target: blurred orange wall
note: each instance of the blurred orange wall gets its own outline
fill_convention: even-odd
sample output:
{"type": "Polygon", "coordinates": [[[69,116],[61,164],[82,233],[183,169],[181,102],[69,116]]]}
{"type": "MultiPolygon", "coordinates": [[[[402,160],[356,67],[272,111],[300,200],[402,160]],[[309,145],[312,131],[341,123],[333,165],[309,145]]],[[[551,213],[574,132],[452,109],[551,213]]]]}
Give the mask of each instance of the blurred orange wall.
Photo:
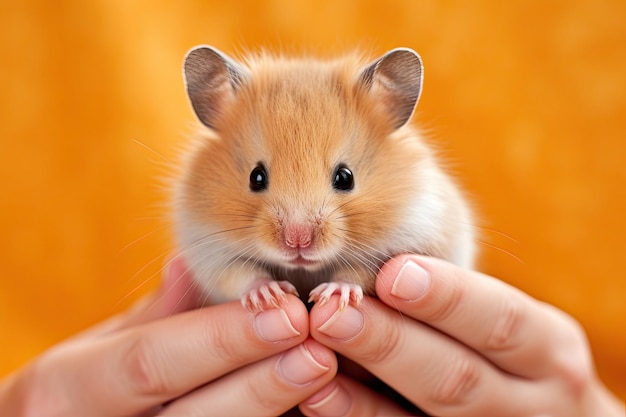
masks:
{"type": "Polygon", "coordinates": [[[2,235],[0,246],[0,375],[10,371],[59,340],[125,307],[157,284],[164,256],[171,251],[163,180],[194,120],[185,98],[180,75],[181,60],[188,47],[206,42],[230,53],[259,47],[330,54],[360,45],[377,55],[396,46],[409,46],[421,53],[426,65],[425,89],[415,120],[428,129],[477,207],[483,229],[481,269],[571,313],[582,322],[589,335],[601,376],[622,398],[626,398],[625,278],[626,190],[626,3],[622,1],[382,1],[160,1],[5,1],[0,7],[0,228],[2,235]]]}

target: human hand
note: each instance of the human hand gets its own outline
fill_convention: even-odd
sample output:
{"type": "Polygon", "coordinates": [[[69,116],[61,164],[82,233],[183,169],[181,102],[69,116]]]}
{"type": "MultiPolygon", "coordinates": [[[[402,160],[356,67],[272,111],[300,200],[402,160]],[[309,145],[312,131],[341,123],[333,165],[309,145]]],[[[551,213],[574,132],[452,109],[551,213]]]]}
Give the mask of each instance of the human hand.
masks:
{"type": "MultiPolygon", "coordinates": [[[[339,312],[336,297],[323,306],[315,305],[310,314],[311,335],[318,341],[362,366],[427,413],[439,416],[624,416],[624,406],[608,392],[596,376],[585,333],[574,319],[554,307],[538,301],[499,280],[476,272],[465,270],[437,259],[415,256],[401,256],[387,263],[377,278],[376,289],[379,299],[366,297],[359,308],[351,306],[339,312]]],[[[388,398],[373,392],[357,379],[339,374],[330,384],[299,406],[307,416],[336,416],[401,415],[407,413],[388,398]]]]}
{"type": "Polygon", "coordinates": [[[187,311],[196,307],[199,298],[180,259],[175,259],[171,264],[161,289],[156,293],[139,302],[134,308],[50,349],[32,362],[0,382],[0,416],[91,416],[144,416],[277,415],[290,409],[314,393],[331,380],[337,369],[336,357],[333,352],[308,337],[308,314],[302,302],[291,295],[281,309],[270,309],[254,317],[236,302],[187,311]]]}

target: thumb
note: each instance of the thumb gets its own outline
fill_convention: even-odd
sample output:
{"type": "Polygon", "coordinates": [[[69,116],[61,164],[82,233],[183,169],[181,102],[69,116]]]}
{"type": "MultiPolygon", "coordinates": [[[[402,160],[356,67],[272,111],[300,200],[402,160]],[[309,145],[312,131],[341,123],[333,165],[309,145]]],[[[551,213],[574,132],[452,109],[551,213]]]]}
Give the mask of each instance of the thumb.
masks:
{"type": "Polygon", "coordinates": [[[152,309],[154,314],[149,314],[147,322],[153,320],[193,309],[201,305],[201,290],[194,281],[192,273],[190,269],[181,255],[177,255],[167,262],[163,270],[163,276],[161,285],[154,296],[152,309]]]}

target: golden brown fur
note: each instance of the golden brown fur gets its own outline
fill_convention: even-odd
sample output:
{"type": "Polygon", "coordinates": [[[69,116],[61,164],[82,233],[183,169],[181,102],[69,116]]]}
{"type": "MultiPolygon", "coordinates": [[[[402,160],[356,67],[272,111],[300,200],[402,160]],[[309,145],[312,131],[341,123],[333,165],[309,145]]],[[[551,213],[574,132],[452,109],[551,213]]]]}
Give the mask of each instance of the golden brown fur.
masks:
{"type": "Polygon", "coordinates": [[[223,95],[222,105],[211,120],[211,129],[202,128],[197,146],[191,151],[176,193],[176,215],[182,253],[191,259],[191,266],[209,291],[236,292],[225,298],[240,297],[237,293],[254,285],[255,276],[248,278],[242,287],[219,282],[224,276],[267,275],[259,272],[292,269],[280,256],[287,251],[283,238],[287,225],[297,221],[314,234],[311,257],[324,261],[305,268],[305,280],[316,274],[314,281],[335,280],[357,283],[367,291],[373,291],[373,277],[381,263],[398,252],[420,252],[451,259],[457,232],[460,239],[471,239],[467,209],[455,188],[439,170],[430,151],[413,128],[407,125],[397,128],[389,110],[394,98],[385,88],[385,79],[369,87],[358,76],[368,63],[354,54],[330,61],[278,58],[264,54],[247,58],[245,64],[249,77],[231,93],[223,95]],[[332,189],[333,172],[339,164],[345,164],[354,173],[354,189],[346,192],[332,189]],[[256,193],[249,190],[249,173],[260,162],[267,168],[269,182],[266,191],[256,193]],[[416,208],[422,192],[433,194],[432,202],[416,208]],[[432,186],[428,181],[439,181],[439,186],[433,193],[432,186]],[[432,212],[431,206],[441,207],[441,212],[432,212]],[[202,258],[222,257],[222,261],[202,258]]]}

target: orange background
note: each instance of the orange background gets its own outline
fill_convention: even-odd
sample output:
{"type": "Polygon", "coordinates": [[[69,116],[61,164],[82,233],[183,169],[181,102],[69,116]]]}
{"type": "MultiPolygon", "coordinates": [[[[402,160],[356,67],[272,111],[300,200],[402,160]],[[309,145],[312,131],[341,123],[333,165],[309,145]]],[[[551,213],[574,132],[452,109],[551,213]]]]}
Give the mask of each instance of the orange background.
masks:
{"type": "Polygon", "coordinates": [[[52,344],[124,307],[156,285],[164,256],[171,250],[163,179],[194,119],[185,97],[180,74],[181,60],[188,47],[207,42],[229,53],[263,46],[293,51],[339,52],[358,44],[378,54],[399,45],[416,49],[425,61],[425,88],[416,118],[433,134],[458,178],[473,198],[483,227],[481,269],[571,313],[586,327],[602,379],[622,398],[626,398],[625,280],[626,190],[626,3],[622,1],[362,1],[133,1],[8,1],[0,5],[0,322],[0,375],[16,368],[52,344]]]}

